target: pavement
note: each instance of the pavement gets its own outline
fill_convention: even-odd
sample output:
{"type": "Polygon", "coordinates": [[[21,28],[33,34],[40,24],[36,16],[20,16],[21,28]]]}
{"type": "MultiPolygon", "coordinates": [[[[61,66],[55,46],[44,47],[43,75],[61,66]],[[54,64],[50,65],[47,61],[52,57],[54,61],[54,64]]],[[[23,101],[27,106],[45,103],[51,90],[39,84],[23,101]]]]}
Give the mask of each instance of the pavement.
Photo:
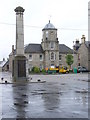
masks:
{"type": "MultiPolygon", "coordinates": [[[[12,80],[12,76],[11,72],[0,72],[0,84],[17,84],[22,82],[24,81],[16,81],[16,82],[12,80]]],[[[33,77],[32,79],[31,75],[28,75],[27,80],[23,82],[26,83],[40,83],[47,82],[45,80],[41,80],[40,77],[34,77],[36,78],[33,77]]]]}
{"type": "Polygon", "coordinates": [[[1,110],[0,114],[2,118],[88,118],[88,92],[89,94],[88,87],[88,74],[86,73],[70,74],[50,75],[31,75],[29,76],[30,80],[28,83],[20,84],[13,84],[11,77],[11,73],[5,72],[7,73],[0,73],[0,78],[4,77],[3,82],[1,79],[0,82],[0,100],[3,102],[0,102],[1,110]],[[5,82],[6,80],[8,83],[7,85],[5,82]]]}

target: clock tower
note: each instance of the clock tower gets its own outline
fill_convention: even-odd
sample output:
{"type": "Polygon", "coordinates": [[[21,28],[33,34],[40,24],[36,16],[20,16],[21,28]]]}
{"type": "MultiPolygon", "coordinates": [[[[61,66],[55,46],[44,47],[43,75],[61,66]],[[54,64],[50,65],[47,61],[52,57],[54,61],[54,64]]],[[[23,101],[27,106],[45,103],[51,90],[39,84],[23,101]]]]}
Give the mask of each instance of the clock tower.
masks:
{"type": "Polygon", "coordinates": [[[50,21],[49,19],[49,23],[45,25],[45,26],[42,30],[42,35],[43,33],[42,37],[42,41],[41,44],[45,54],[44,53],[45,64],[44,62],[45,68],[48,67],[48,68],[52,66],[58,66],[59,64],[59,42],[57,36],[57,30],[54,26],[50,21]]]}

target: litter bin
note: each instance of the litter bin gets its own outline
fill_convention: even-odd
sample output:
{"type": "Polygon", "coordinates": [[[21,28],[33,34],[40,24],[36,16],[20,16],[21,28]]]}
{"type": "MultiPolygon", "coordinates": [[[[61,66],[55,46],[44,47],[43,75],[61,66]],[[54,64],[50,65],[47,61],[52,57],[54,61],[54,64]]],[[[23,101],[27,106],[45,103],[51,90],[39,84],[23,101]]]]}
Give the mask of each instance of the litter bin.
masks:
{"type": "Polygon", "coordinates": [[[77,68],[75,68],[73,69],[74,73],[77,73],[77,68]]]}

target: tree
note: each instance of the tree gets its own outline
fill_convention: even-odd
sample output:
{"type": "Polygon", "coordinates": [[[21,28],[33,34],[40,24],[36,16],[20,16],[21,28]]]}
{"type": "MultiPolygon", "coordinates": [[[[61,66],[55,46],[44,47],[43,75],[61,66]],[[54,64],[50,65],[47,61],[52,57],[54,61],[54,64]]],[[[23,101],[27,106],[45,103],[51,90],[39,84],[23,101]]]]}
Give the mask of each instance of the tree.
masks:
{"type": "Polygon", "coordinates": [[[71,68],[72,63],[73,65],[74,60],[73,59],[73,55],[69,54],[66,56],[66,62],[70,67],[71,68]]]}

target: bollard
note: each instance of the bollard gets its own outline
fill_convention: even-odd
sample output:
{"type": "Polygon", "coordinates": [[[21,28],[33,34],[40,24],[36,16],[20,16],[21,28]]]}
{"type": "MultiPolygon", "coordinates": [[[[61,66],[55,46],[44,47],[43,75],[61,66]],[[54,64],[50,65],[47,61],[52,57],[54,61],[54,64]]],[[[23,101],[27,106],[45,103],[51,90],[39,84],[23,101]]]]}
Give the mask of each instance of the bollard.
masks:
{"type": "Polygon", "coordinates": [[[7,84],[7,81],[5,81],[5,84],[7,84]]]}
{"type": "Polygon", "coordinates": [[[4,78],[2,76],[1,80],[3,81],[4,78]]]}
{"type": "Polygon", "coordinates": [[[40,82],[42,80],[38,79],[37,81],[40,82]]]}

